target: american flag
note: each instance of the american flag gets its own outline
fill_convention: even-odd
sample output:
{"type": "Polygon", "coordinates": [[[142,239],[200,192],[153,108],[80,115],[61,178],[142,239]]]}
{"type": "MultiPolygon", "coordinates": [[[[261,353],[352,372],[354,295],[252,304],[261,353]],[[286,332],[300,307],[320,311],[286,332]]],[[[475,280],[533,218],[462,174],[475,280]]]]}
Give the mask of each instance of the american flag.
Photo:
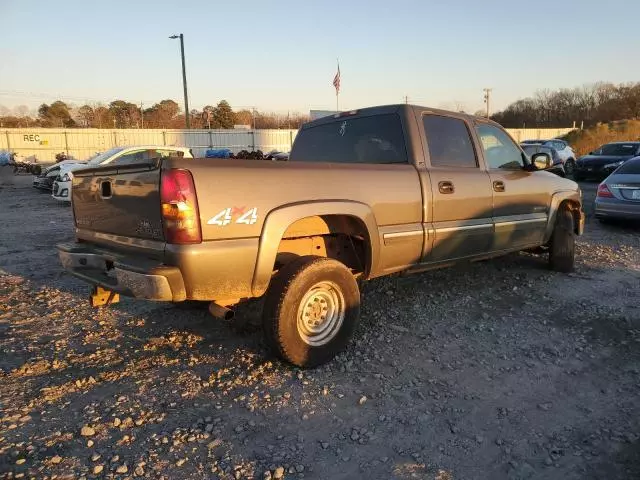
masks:
{"type": "Polygon", "coordinates": [[[338,94],[340,89],[340,72],[339,63],[338,66],[337,72],[333,80],[333,86],[334,86],[336,90],[336,94],[338,94]]]}

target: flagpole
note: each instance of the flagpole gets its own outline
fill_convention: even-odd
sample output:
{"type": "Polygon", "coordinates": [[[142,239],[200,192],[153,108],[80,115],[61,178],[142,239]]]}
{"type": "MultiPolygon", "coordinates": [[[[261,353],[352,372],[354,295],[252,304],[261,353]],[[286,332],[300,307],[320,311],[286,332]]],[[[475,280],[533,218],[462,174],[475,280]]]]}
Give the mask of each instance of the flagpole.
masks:
{"type": "MultiPolygon", "coordinates": [[[[336,111],[339,112],[339,86],[336,90],[336,111]]],[[[337,61],[338,75],[340,75],[339,63],[339,59],[337,57],[337,61]]]]}

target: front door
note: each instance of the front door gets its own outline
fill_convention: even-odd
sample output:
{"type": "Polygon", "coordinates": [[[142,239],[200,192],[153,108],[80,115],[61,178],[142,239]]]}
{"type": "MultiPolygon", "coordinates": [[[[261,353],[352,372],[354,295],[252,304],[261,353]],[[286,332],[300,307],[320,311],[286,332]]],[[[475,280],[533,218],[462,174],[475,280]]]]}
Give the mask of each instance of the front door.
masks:
{"type": "Polygon", "coordinates": [[[507,133],[499,127],[484,123],[477,123],[476,128],[483,151],[491,182],[493,193],[493,218],[495,229],[492,247],[493,252],[522,247],[538,245],[542,242],[547,223],[550,198],[539,177],[545,173],[525,170],[525,160],[522,152],[507,133]]]}
{"type": "Polygon", "coordinates": [[[477,255],[488,251],[493,237],[492,206],[492,195],[490,179],[487,171],[480,167],[467,122],[462,118],[425,114],[422,118],[427,148],[426,154],[431,190],[432,226],[427,228],[430,234],[431,250],[426,253],[424,262],[435,263],[477,255]]]}

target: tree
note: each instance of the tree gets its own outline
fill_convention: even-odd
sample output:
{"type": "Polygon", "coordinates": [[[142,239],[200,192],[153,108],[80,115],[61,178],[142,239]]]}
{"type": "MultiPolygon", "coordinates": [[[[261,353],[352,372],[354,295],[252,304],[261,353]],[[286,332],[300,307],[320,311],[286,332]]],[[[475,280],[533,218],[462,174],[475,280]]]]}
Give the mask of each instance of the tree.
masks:
{"type": "Polygon", "coordinates": [[[111,114],[116,121],[116,128],[126,128],[139,127],[140,118],[140,114],[138,106],[132,103],[121,100],[115,100],[109,104],[109,110],[111,114]]]}
{"type": "Polygon", "coordinates": [[[215,125],[214,128],[218,128],[227,129],[233,128],[235,119],[234,114],[232,109],[226,100],[221,100],[213,111],[213,116],[212,125],[215,125]]]}
{"type": "Polygon", "coordinates": [[[253,129],[253,114],[250,110],[244,109],[234,113],[235,120],[234,121],[234,125],[250,125],[253,129]]]}
{"type": "Polygon", "coordinates": [[[172,122],[177,116],[180,111],[179,105],[174,100],[167,99],[155,104],[144,112],[145,116],[145,121],[149,128],[166,128],[172,126],[172,122]]]}
{"type": "Polygon", "coordinates": [[[82,126],[86,127],[93,126],[94,116],[95,118],[94,110],[91,106],[87,105],[82,105],[77,111],[77,115],[79,119],[82,126]]]}
{"type": "Polygon", "coordinates": [[[43,104],[39,107],[38,111],[39,117],[45,126],[62,127],[71,127],[75,126],[75,122],[71,117],[67,104],[61,101],[54,101],[51,105],[43,104]]]}

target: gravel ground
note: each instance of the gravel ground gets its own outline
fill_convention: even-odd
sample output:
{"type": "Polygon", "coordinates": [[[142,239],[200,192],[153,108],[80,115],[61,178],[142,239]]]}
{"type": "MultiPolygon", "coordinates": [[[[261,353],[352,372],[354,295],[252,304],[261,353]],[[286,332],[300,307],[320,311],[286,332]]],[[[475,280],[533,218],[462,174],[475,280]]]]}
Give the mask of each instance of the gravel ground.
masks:
{"type": "MultiPolygon", "coordinates": [[[[85,285],[61,272],[53,247],[56,243],[72,239],[71,210],[30,188],[30,177],[17,177],[0,187],[2,234],[0,238],[0,479],[13,478],[312,478],[541,479],[640,478],[640,227],[617,225],[604,227],[590,217],[579,243],[576,273],[568,275],[548,272],[544,258],[524,254],[415,276],[380,279],[365,285],[362,322],[352,346],[332,363],[312,371],[300,371],[271,358],[266,351],[259,330],[259,304],[241,307],[237,324],[221,323],[202,311],[126,299],[111,307],[93,311],[88,305],[85,285]]],[[[584,184],[587,210],[593,201],[595,184],[584,184]]]]}

